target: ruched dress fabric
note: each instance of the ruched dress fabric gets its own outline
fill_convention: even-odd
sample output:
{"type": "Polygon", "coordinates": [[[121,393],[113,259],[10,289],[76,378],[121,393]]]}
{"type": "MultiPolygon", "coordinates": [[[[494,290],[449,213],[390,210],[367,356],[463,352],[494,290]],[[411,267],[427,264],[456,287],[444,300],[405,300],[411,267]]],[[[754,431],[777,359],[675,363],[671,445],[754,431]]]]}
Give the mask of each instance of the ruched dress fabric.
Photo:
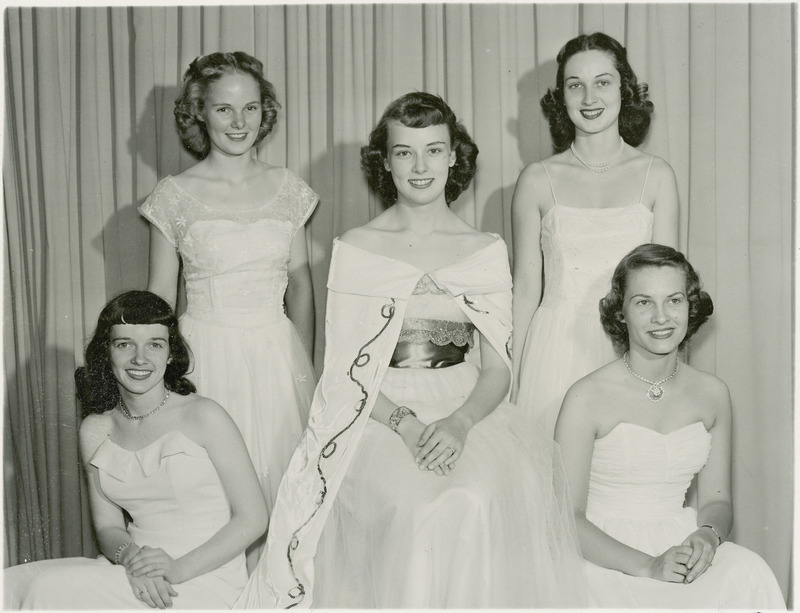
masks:
{"type": "MultiPolygon", "coordinates": [[[[553,463],[559,463],[552,444],[541,441],[527,447],[515,433],[516,407],[505,402],[470,430],[463,453],[449,477],[419,470],[401,437],[379,421],[368,421],[325,527],[316,559],[315,607],[418,608],[531,607],[582,603],[578,555],[565,511],[566,497],[557,499],[551,477],[553,463]]],[[[450,296],[424,275],[411,296],[392,362],[403,367],[389,367],[380,391],[394,403],[411,407],[425,424],[444,418],[464,404],[480,373],[478,351],[471,347],[475,328],[450,296]],[[467,351],[465,361],[441,368],[438,364],[458,351],[467,351]]]]}
{"type": "MultiPolygon", "coordinates": [[[[693,508],[684,506],[686,493],[694,475],[707,463],[712,441],[702,422],[696,422],[666,434],[623,421],[604,437],[595,441],[591,470],[586,514],[588,519],[602,530],[622,543],[654,556],[682,543],[686,537],[697,529],[697,514],[693,508]]],[[[768,565],[756,553],[730,542],[725,542],[717,549],[711,566],[691,584],[670,583],[648,578],[635,577],[586,562],[592,606],[616,609],[627,608],[704,609],[708,611],[786,609],[778,583],[768,565]]]]}
{"type": "Polygon", "coordinates": [[[517,404],[528,409],[533,424],[547,434],[553,435],[560,406],[569,387],[579,379],[617,357],[611,342],[600,324],[598,303],[608,293],[613,272],[620,260],[635,247],[652,240],[653,213],[641,203],[609,208],[586,208],[566,206],[559,203],[551,182],[554,204],[541,219],[541,244],[544,266],[544,287],[542,300],[530,324],[522,350],[517,404]]]}
{"type": "MultiPolygon", "coordinates": [[[[108,439],[102,442],[89,462],[99,469],[100,486],[107,497],[129,513],[132,519],[128,529],[135,543],[164,549],[172,558],[178,558],[206,542],[230,520],[230,506],[215,468],[205,449],[178,431],[172,431],[138,451],[126,450],[108,439]]],[[[4,571],[4,609],[150,609],[147,605],[135,598],[124,568],[101,556],[95,559],[83,558],[56,559],[15,566],[4,571]]],[[[216,569],[173,587],[179,596],[173,598],[172,609],[222,609],[231,607],[246,583],[245,557],[243,553],[216,569]]]]}
{"type": "Polygon", "coordinates": [[[285,315],[284,296],[287,285],[291,243],[317,205],[317,195],[298,177],[287,169],[279,169],[283,174],[282,185],[272,199],[253,209],[232,211],[211,208],[194,195],[187,192],[171,177],[163,178],[139,210],[180,251],[186,288],[187,310],[180,318],[180,329],[193,351],[193,369],[189,375],[202,395],[214,399],[230,413],[243,436],[261,484],[270,511],[284,471],[307,420],[316,380],[311,361],[292,322],[285,315]]]}

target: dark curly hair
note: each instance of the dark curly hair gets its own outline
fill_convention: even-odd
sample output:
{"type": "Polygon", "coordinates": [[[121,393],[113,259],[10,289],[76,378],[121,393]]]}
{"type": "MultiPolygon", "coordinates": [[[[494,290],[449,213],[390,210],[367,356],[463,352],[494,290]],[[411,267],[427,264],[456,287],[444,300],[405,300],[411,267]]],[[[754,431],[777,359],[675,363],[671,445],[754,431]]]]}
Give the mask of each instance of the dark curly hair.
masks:
{"type": "Polygon", "coordinates": [[[261,142],[273,129],[280,106],[273,85],[263,77],[263,65],[259,60],[241,51],[228,53],[218,52],[196,58],[184,74],[180,93],[175,102],[174,114],[180,137],[186,149],[199,159],[204,159],[210,151],[210,143],[203,115],[205,100],[209,86],[225,75],[237,73],[251,76],[259,86],[262,109],[262,118],[255,145],[261,142]]]}
{"type": "Polygon", "coordinates": [[[654,106],[647,98],[648,85],[644,83],[639,83],[628,61],[626,49],[616,40],[600,31],[589,35],[581,35],[569,41],[560,51],[557,57],[558,69],[555,89],[548,89],[547,93],[541,100],[541,106],[549,121],[554,153],[565,151],[575,138],[575,127],[568,114],[564,99],[564,72],[567,61],[576,54],[584,51],[595,50],[602,51],[610,55],[620,76],[621,106],[619,117],[619,132],[625,142],[634,147],[642,143],[647,134],[654,106]]]}
{"type": "Polygon", "coordinates": [[[165,385],[170,391],[183,395],[197,391],[194,384],[185,377],[191,363],[191,351],[179,331],[177,318],[168,303],[157,295],[147,291],[133,290],[121,294],[112,299],[101,311],[95,331],[85,351],[85,366],[79,367],[75,373],[76,392],[82,406],[84,416],[94,413],[102,413],[114,407],[120,401],[117,381],[112,372],[110,360],[110,339],[112,326],[120,324],[132,324],[136,325],[161,324],[168,328],[169,353],[171,360],[167,365],[164,377],[165,385]]]}
{"type": "Polygon", "coordinates": [[[689,308],[687,332],[680,346],[684,345],[706,321],[713,312],[713,303],[711,298],[702,288],[702,283],[698,275],[682,253],[668,246],[656,244],[644,244],[635,248],[624,257],[617,266],[612,277],[610,292],[599,301],[600,317],[604,330],[612,340],[618,351],[623,352],[629,350],[629,339],[627,326],[623,321],[623,303],[629,277],[633,271],[645,268],[670,266],[683,272],[686,280],[686,289],[689,308]]]}
{"type": "Polygon", "coordinates": [[[455,200],[468,187],[477,169],[476,162],[478,148],[463,125],[459,122],[453,112],[440,96],[424,92],[412,92],[400,97],[388,105],[377,125],[370,134],[369,144],[361,148],[361,166],[370,187],[383,201],[388,207],[397,201],[397,190],[391,174],[385,167],[387,155],[389,125],[391,121],[398,121],[407,127],[418,128],[447,124],[451,142],[451,148],[456,154],[455,164],[450,168],[445,189],[445,199],[448,205],[455,200]]]}

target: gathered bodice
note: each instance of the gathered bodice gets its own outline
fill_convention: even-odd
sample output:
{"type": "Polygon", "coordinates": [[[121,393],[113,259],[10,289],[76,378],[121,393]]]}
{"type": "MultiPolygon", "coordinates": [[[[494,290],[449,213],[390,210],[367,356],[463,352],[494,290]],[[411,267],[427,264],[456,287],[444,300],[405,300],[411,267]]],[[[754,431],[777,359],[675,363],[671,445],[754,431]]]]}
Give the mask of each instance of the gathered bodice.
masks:
{"type": "Polygon", "coordinates": [[[711,447],[711,437],[702,422],[696,422],[665,434],[635,424],[623,422],[602,438],[596,440],[591,465],[587,509],[587,517],[644,519],[651,520],[681,513],[684,506],[686,492],[694,476],[707,462],[711,447]]]}
{"type": "Polygon", "coordinates": [[[276,194],[261,206],[244,210],[221,210],[208,206],[196,196],[187,192],[171,176],[163,179],[140,209],[143,216],[156,226],[179,252],[182,259],[187,299],[187,313],[198,319],[224,322],[228,325],[254,325],[273,322],[284,314],[283,299],[287,284],[291,244],[297,230],[302,227],[316,205],[317,197],[303,181],[286,169],[281,169],[283,181],[276,194]]]}
{"type": "Polygon", "coordinates": [[[230,520],[230,506],[215,468],[205,449],[178,431],[171,431],[140,450],[126,450],[107,438],[101,443],[89,462],[99,470],[99,481],[103,492],[112,501],[128,512],[132,519],[129,530],[138,544],[162,547],[172,555],[181,555],[203,543],[230,520]]]}
{"type": "Polygon", "coordinates": [[[590,311],[596,317],[598,300],[609,291],[611,277],[614,269],[624,255],[637,246],[652,241],[653,213],[643,205],[638,203],[630,206],[597,209],[565,206],[557,204],[550,208],[542,218],[541,235],[541,246],[544,260],[545,282],[542,306],[560,306],[566,303],[590,311]]]}

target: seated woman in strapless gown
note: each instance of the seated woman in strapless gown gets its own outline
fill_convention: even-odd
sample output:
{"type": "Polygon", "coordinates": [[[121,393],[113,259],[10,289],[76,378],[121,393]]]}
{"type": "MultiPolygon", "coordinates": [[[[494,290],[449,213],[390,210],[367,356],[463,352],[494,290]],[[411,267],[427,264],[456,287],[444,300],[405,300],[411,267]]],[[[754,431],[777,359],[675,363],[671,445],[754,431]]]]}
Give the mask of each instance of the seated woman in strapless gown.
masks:
{"type": "Polygon", "coordinates": [[[86,350],[85,366],[76,371],[77,392],[85,414],[79,437],[87,475],[93,522],[102,556],[95,558],[65,558],[20,565],[4,570],[4,607],[12,609],[43,609],[230,608],[247,582],[244,550],[266,529],[266,506],[242,436],[226,411],[213,401],[194,394],[194,385],[184,377],[190,365],[190,353],[178,330],[177,319],[166,301],[148,291],[129,291],[111,300],[100,314],[96,330],[86,350]]]}
{"type": "Polygon", "coordinates": [[[417,91],[391,103],[361,154],[370,185],[391,205],[385,212],[334,242],[329,279],[324,370],[312,406],[309,425],[281,483],[264,554],[237,606],[262,608],[295,606],[395,608],[580,606],[585,603],[581,563],[564,488],[553,488],[561,467],[552,440],[520,439],[515,408],[507,402],[510,380],[511,282],[506,245],[498,236],[476,231],[447,207],[471,181],[478,149],[448,106],[437,96],[417,91]]]}
{"type": "Polygon", "coordinates": [[[701,288],[700,279],[683,255],[670,247],[652,244],[635,248],[617,265],[610,291],[600,304],[603,327],[625,355],[585,377],[570,387],[557,422],[556,439],[561,446],[575,510],[575,516],[586,567],[592,604],[601,607],[742,609],[757,610],[786,608],[779,586],[770,568],[756,553],[727,541],[733,522],[731,498],[731,404],[727,386],[715,377],[679,361],[679,350],[713,312],[712,300],[701,288]],[[697,474],[697,510],[686,505],[686,491],[697,474]]]}

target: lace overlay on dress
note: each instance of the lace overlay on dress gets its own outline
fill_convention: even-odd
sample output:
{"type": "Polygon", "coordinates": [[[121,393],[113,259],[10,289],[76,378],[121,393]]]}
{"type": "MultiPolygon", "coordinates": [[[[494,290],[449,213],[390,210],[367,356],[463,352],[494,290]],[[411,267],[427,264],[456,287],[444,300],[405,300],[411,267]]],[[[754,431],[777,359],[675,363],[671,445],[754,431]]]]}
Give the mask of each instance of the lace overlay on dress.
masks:
{"type": "Polygon", "coordinates": [[[474,337],[475,325],[469,322],[465,322],[416,318],[405,319],[398,341],[416,344],[423,344],[431,342],[438,346],[443,346],[451,343],[459,347],[468,345],[471,349],[474,345],[474,337]]]}

